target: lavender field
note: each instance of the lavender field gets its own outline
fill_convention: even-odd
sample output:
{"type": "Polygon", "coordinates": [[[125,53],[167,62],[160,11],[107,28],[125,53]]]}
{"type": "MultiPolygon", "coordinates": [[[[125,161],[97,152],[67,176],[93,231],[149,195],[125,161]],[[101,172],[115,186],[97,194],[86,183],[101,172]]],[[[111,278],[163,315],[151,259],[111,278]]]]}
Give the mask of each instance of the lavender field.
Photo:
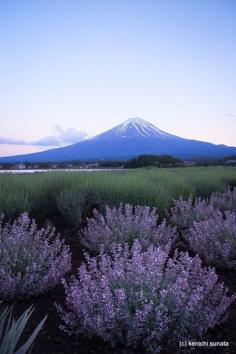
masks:
{"type": "Polygon", "coordinates": [[[74,174],[60,172],[51,174],[0,175],[0,353],[28,353],[31,347],[33,354],[46,353],[54,354],[117,353],[172,353],[185,352],[195,348],[197,352],[235,353],[236,303],[236,167],[195,167],[194,168],[150,169],[127,171],[123,173],[105,172],[74,174]]]}

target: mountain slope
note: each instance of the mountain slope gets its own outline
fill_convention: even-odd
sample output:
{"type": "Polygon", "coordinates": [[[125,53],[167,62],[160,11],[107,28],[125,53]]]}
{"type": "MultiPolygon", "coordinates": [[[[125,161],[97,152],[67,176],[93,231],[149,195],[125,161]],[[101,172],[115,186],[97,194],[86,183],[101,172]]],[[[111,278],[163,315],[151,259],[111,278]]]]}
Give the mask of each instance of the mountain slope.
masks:
{"type": "Polygon", "coordinates": [[[0,162],[53,162],[79,160],[120,159],[128,159],[143,154],[171,155],[180,158],[218,158],[230,155],[236,154],[236,147],[230,147],[223,145],[216,145],[209,143],[181,138],[163,131],[151,124],[139,118],[132,118],[113,128],[90,139],[68,146],[31,154],[5,157],[0,158],[0,162]]]}

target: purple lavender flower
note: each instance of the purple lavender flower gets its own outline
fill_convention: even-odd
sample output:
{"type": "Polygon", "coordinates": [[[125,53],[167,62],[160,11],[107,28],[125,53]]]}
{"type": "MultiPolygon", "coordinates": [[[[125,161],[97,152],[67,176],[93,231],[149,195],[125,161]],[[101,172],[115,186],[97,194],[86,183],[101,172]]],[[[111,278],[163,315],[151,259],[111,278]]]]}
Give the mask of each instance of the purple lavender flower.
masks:
{"type": "Polygon", "coordinates": [[[123,245],[127,243],[131,246],[136,239],[138,239],[141,245],[143,250],[145,250],[152,244],[165,247],[168,251],[173,244],[176,238],[176,232],[175,228],[168,226],[165,220],[162,223],[158,224],[158,216],[156,212],[156,208],[151,209],[150,207],[144,206],[133,206],[129,204],[121,205],[117,208],[115,207],[111,208],[107,206],[104,217],[95,210],[93,218],[87,220],[87,227],[83,229],[81,235],[83,245],[89,250],[96,254],[99,253],[102,244],[105,251],[110,252],[111,245],[115,242],[123,245]]]}
{"type": "Polygon", "coordinates": [[[219,209],[223,212],[228,211],[234,211],[236,214],[236,186],[232,191],[228,188],[224,193],[221,193],[217,192],[213,193],[210,199],[210,204],[219,209]]]}
{"type": "Polygon", "coordinates": [[[193,226],[190,228],[189,232],[186,236],[186,240],[188,241],[190,246],[195,252],[199,254],[206,264],[210,265],[214,265],[220,268],[236,268],[236,214],[232,212],[226,211],[224,216],[222,212],[216,210],[214,215],[206,220],[198,222],[194,222],[193,226]]]}
{"type": "Polygon", "coordinates": [[[70,270],[71,266],[71,257],[69,247],[64,244],[64,241],[59,240],[59,235],[55,237],[55,228],[39,229],[38,231],[35,221],[30,219],[27,213],[23,213],[19,218],[14,221],[12,225],[9,224],[3,225],[3,217],[1,217],[0,230],[0,297],[5,299],[14,298],[28,298],[44,292],[59,283],[66,272],[70,270]]]}
{"type": "Polygon", "coordinates": [[[174,205],[168,214],[171,224],[177,226],[178,230],[184,231],[188,229],[192,225],[194,221],[199,221],[204,220],[210,217],[215,214],[216,208],[211,204],[209,204],[208,200],[197,198],[194,202],[191,197],[185,201],[181,196],[178,200],[174,200],[174,205]]]}
{"type": "Polygon", "coordinates": [[[236,187],[232,191],[228,189],[223,193],[216,192],[208,199],[198,198],[194,201],[191,197],[185,201],[181,196],[178,200],[174,200],[174,205],[168,214],[171,224],[177,226],[179,230],[186,230],[195,222],[206,220],[211,217],[216,213],[216,210],[219,210],[223,212],[229,211],[236,212],[236,187]]]}
{"type": "Polygon", "coordinates": [[[168,252],[162,248],[151,246],[143,252],[141,243],[137,239],[131,248],[126,244],[123,248],[120,244],[113,244],[111,254],[107,255],[102,250],[97,258],[86,255],[86,261],[78,270],[78,277],[73,277],[69,282],[63,281],[66,294],[66,308],[57,307],[63,322],[61,328],[71,334],[82,334],[89,337],[98,336],[114,345],[120,344],[134,348],[141,344],[149,353],[155,353],[159,351],[164,343],[165,349],[169,348],[182,339],[196,339],[218,323],[235,297],[228,297],[222,283],[219,283],[214,269],[202,267],[201,261],[198,256],[192,258],[186,253],[175,253],[174,258],[168,258],[168,252]]]}

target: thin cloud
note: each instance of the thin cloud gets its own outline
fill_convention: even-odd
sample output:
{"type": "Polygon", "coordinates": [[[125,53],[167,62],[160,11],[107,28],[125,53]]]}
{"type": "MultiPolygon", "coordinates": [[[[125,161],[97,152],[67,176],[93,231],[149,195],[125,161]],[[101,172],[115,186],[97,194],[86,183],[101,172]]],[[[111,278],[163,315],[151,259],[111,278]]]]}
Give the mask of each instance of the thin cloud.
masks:
{"type": "Polygon", "coordinates": [[[226,117],[234,121],[236,121],[236,114],[228,113],[224,115],[226,116],[226,117]]]}
{"type": "Polygon", "coordinates": [[[32,141],[27,141],[22,139],[8,138],[0,137],[0,144],[17,145],[26,145],[49,146],[63,146],[72,144],[85,140],[87,137],[87,133],[82,131],[78,131],[77,129],[71,128],[64,129],[59,125],[57,125],[53,127],[54,134],[49,136],[44,137],[38,140],[32,141]]]}
{"type": "Polygon", "coordinates": [[[26,141],[20,139],[8,138],[0,137],[0,144],[18,145],[30,145],[30,143],[26,141]]]}

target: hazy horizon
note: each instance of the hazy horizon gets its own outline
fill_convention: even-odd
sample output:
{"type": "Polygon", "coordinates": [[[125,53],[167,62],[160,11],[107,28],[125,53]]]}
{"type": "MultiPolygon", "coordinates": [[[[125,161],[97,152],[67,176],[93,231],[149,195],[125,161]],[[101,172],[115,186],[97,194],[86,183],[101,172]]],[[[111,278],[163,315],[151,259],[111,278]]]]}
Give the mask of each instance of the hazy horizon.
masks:
{"type": "Polygon", "coordinates": [[[236,3],[232,0],[204,0],[194,1],[180,0],[176,1],[152,0],[141,1],[123,0],[118,2],[104,1],[57,0],[35,2],[14,0],[10,2],[0,2],[0,47],[1,51],[0,64],[0,116],[1,120],[0,145],[0,156],[23,154],[71,144],[96,135],[117,125],[131,117],[140,117],[167,132],[181,137],[231,146],[236,146],[236,49],[235,43],[236,33],[236,3]]]}

